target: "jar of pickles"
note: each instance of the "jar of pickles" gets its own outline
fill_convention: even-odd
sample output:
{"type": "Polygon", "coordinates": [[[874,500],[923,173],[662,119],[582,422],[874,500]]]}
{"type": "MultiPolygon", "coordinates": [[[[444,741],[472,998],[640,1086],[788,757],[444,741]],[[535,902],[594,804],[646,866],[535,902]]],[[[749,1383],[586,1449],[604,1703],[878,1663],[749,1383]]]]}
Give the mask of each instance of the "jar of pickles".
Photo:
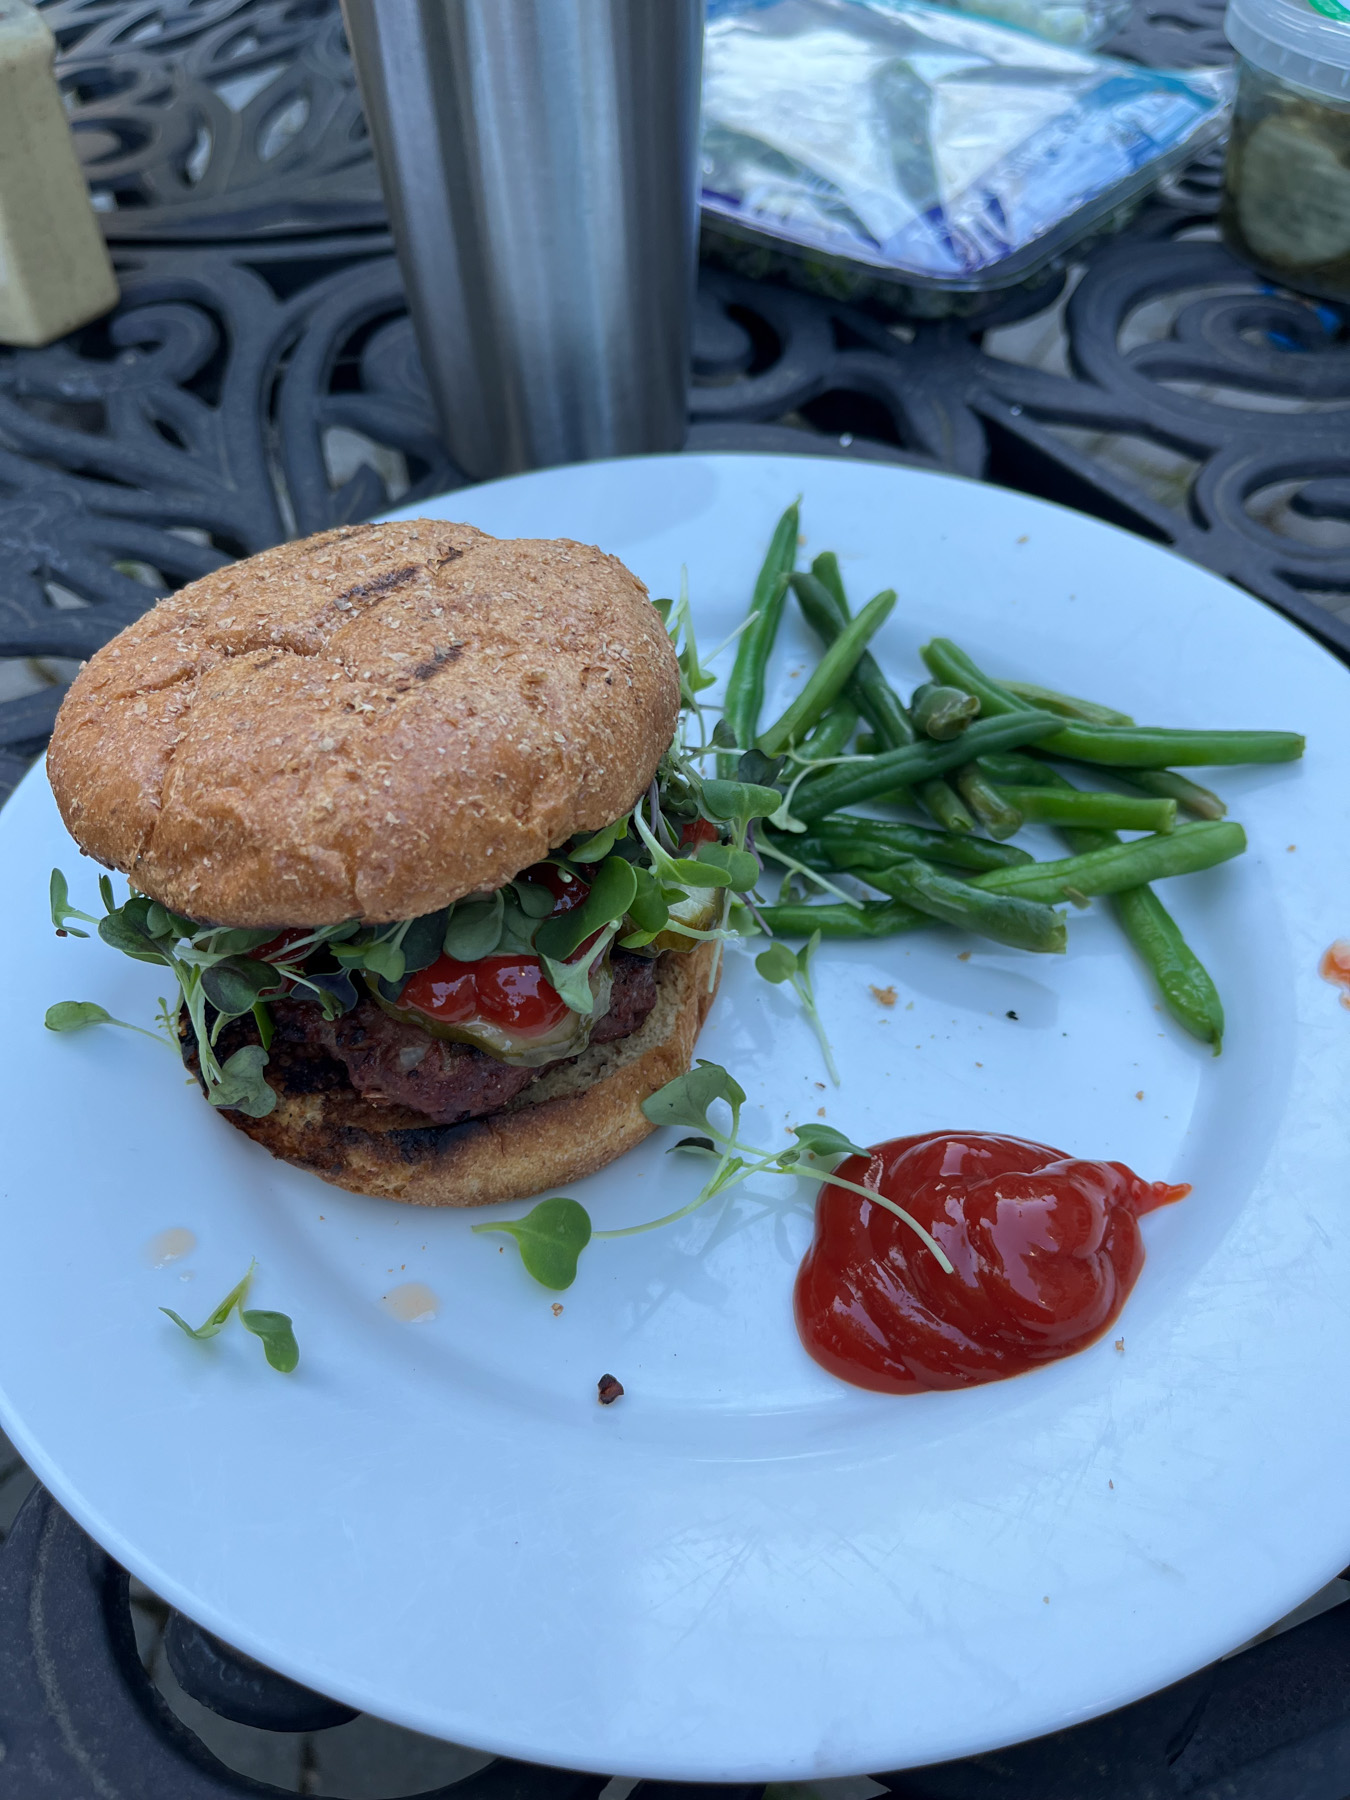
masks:
{"type": "Polygon", "coordinates": [[[1238,89],[1227,158],[1221,221],[1226,240],[1238,255],[1278,282],[1326,299],[1350,300],[1350,7],[1337,0],[1229,0],[1224,28],[1239,57],[1238,89]]]}

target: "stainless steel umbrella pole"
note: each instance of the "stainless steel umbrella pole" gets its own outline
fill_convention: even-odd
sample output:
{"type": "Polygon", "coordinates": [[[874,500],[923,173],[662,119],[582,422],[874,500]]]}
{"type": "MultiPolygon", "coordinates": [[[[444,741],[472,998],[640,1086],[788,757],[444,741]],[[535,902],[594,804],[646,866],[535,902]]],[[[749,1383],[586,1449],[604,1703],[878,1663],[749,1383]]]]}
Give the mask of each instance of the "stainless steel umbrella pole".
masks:
{"type": "Polygon", "coordinates": [[[697,157],[703,0],[341,0],[423,360],[451,456],[476,479],[575,460],[676,449],[684,440],[697,229],[697,157]]]}

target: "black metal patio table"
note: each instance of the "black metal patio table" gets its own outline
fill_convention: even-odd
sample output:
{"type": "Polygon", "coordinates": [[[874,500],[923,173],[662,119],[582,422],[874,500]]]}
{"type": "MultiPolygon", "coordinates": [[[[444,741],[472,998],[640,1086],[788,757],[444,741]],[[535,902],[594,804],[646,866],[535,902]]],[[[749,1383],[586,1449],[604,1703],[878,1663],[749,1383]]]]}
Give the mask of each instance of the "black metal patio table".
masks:
{"type": "MultiPolygon", "coordinates": [[[[465,484],[437,440],[334,0],[45,0],[71,116],[124,291],[115,313],[43,350],[0,351],[0,800],[41,750],[72,667],[164,593],[236,556],[465,484]]],[[[1213,155],[1169,183],[1125,228],[1043,283],[940,320],[889,317],[705,267],[700,288],[687,449],[798,451],[910,462],[994,481],[1079,508],[1153,538],[1238,583],[1350,659],[1350,322],[1340,309],[1272,288],[1225,251],[1213,226],[1221,162],[1213,155]]],[[[284,1789],[225,1767],[176,1716],[141,1665],[126,1576],[36,1489],[0,1549],[0,1800],[188,1800],[323,1790],[312,1769],[284,1789]]],[[[1110,1717],[1008,1751],[875,1780],[907,1800],[1342,1800],[1350,1793],[1350,1606],[1341,1604],[1110,1717]]],[[[352,1715],[237,1656],[175,1614],[157,1621],[180,1690],[226,1719],[311,1740],[352,1715]]],[[[1134,20],[1109,48],[1162,67],[1225,61],[1221,0],[1137,0],[1134,20]]],[[[608,1780],[495,1761],[436,1793],[468,1800],[593,1800],[608,1780]]],[[[674,1800],[674,1785],[642,1782],[640,1800],[674,1800]]]]}

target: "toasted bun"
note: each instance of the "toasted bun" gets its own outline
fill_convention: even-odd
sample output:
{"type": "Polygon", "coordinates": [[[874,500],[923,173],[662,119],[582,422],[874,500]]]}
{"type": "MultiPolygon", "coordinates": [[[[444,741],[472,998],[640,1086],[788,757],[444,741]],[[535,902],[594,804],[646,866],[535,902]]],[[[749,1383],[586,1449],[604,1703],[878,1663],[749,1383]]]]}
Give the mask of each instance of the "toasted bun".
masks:
{"type": "Polygon", "coordinates": [[[598,829],[624,812],[648,784],[674,733],[679,703],[678,667],[662,622],[640,582],[614,558],[572,541],[496,540],[467,525],[417,520],[344,528],[270,550],[201,578],[156,606],[97,653],[75,679],[59,712],[48,755],[49,778],[66,825],[88,853],[176,912],[223,926],[321,925],[353,918],[381,922],[426,914],[469,892],[496,888],[577,832],[598,829]]]}
{"type": "Polygon", "coordinates": [[[304,1078],[288,1083],[286,1067],[268,1066],[267,1078],[280,1095],[274,1112],[258,1120],[230,1110],[220,1115],[279,1158],[350,1191],[422,1205],[467,1207],[520,1198],[579,1179],[611,1163],[653,1130],[640,1108],[643,1100],[689,1067],[695,1041],[714,997],[709,987],[713,946],[705,943],[692,953],[664,954],[657,968],[658,1001],[641,1028],[625,1039],[593,1048],[575,1061],[550,1071],[500,1114],[451,1126],[428,1125],[418,1114],[367,1103],[351,1089],[306,1092],[304,1078]]]}

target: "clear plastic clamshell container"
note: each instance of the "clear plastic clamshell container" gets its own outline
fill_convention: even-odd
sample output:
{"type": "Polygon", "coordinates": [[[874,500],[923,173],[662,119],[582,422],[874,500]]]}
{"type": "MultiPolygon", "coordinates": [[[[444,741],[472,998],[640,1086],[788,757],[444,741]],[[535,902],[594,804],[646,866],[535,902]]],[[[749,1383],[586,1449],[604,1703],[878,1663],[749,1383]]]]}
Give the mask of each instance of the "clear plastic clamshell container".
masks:
{"type": "Polygon", "coordinates": [[[1163,173],[1192,157],[1224,130],[1232,76],[1224,70],[1168,74],[1077,50],[972,14],[914,0],[714,0],[705,41],[702,178],[705,242],[718,259],[760,277],[774,275],[839,297],[883,300],[910,311],[958,310],[961,300],[1035,279],[1086,238],[1121,224],[1163,173]]]}

